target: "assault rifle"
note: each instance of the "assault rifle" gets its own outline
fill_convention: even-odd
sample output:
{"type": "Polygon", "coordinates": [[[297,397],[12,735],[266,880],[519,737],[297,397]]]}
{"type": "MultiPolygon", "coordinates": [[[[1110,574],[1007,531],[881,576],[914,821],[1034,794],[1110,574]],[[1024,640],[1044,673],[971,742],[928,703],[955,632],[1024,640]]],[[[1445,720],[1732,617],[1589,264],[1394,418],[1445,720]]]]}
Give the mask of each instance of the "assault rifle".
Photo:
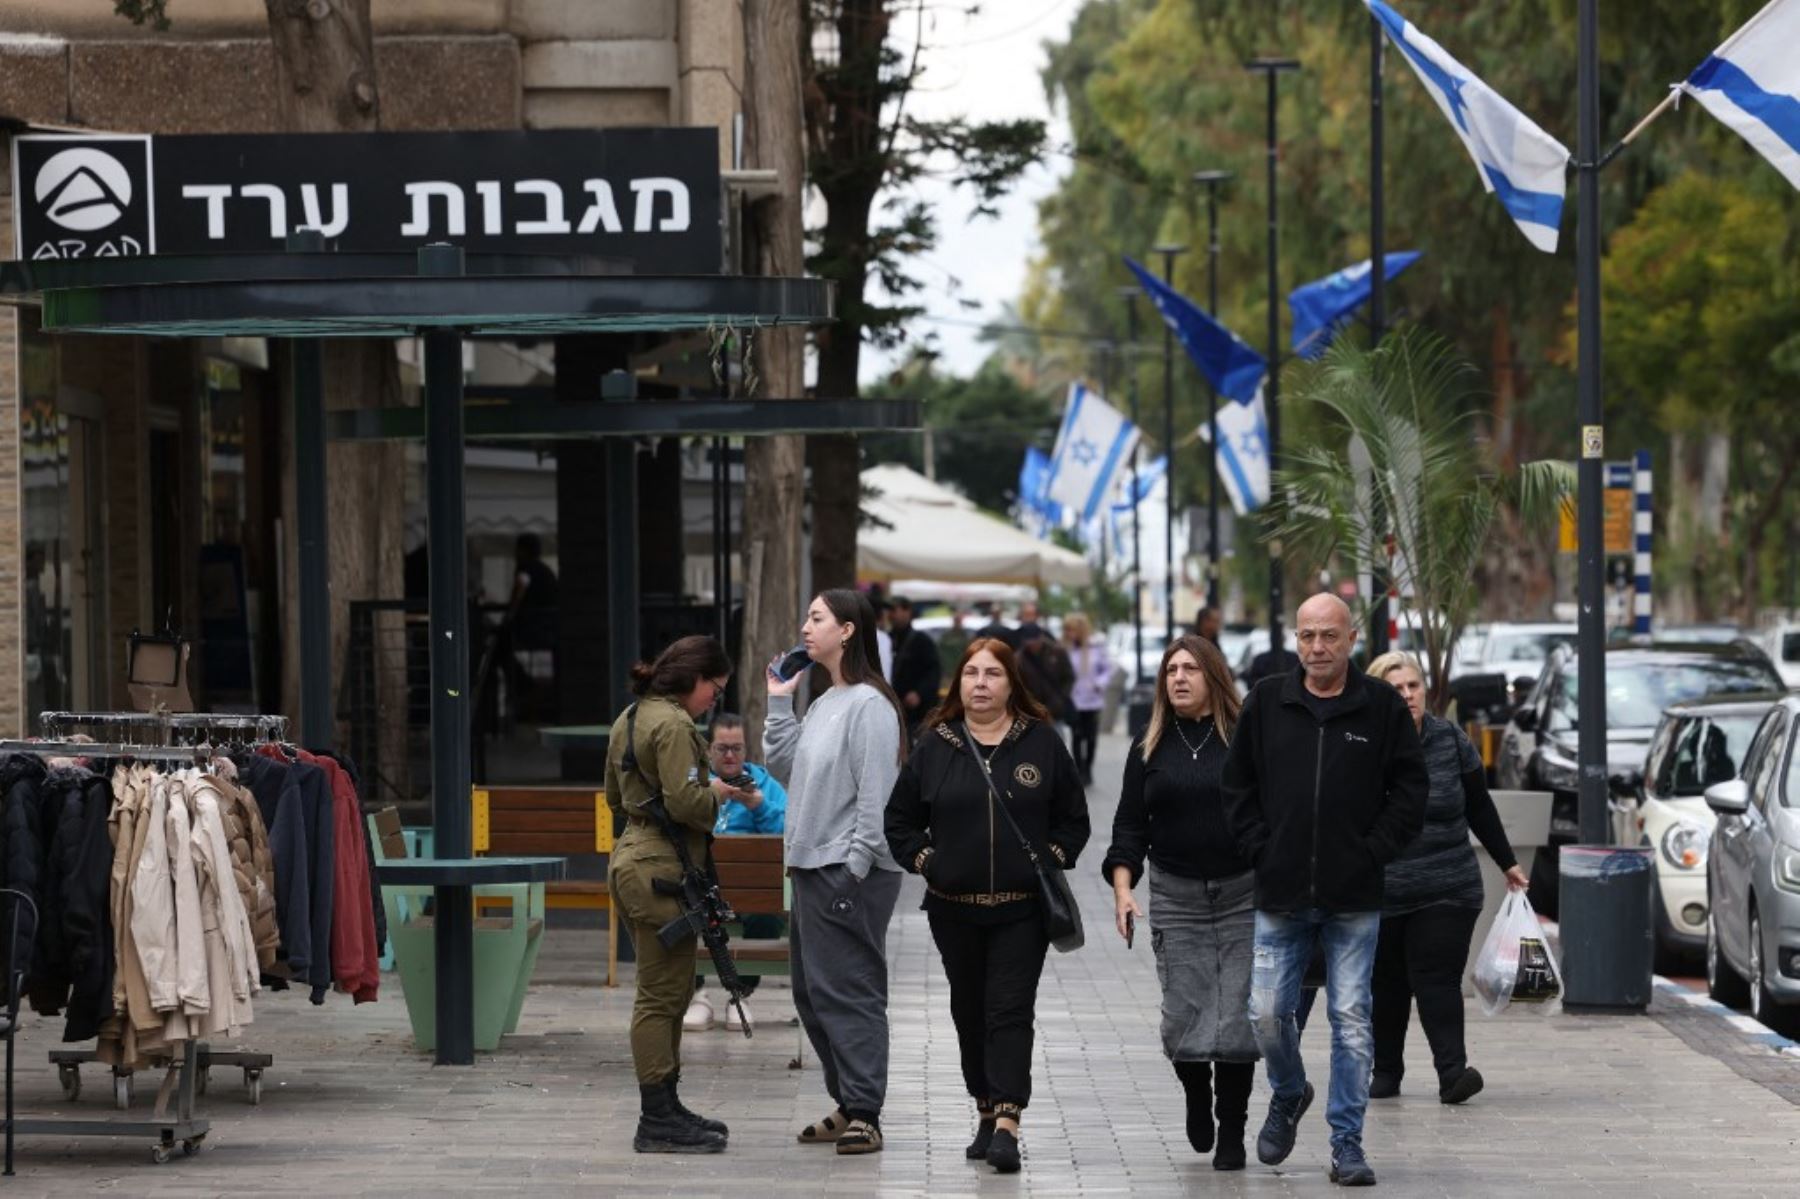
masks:
{"type": "MultiPolygon", "coordinates": [[[[744,987],[729,949],[727,925],[738,918],[723,896],[709,862],[705,869],[695,864],[688,848],[686,837],[669,812],[659,789],[642,805],[633,811],[652,820],[673,845],[681,871],[680,880],[651,879],[654,892],[677,898],[682,913],[658,931],[658,939],[665,949],[672,949],[691,936],[699,939],[711,956],[719,982],[737,1011],[746,1038],[753,1036],[751,1024],[743,1009],[744,987]]],[[[638,773],[635,745],[636,704],[627,713],[627,745],[620,764],[625,771],[638,773]]]]}

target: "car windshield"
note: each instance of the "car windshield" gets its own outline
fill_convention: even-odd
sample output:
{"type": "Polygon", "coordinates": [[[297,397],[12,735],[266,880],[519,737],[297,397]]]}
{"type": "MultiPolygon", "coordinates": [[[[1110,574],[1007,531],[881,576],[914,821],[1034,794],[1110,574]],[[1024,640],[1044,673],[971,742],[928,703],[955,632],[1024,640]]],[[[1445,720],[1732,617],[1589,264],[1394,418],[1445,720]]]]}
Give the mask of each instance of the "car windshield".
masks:
{"type": "MultiPolygon", "coordinates": [[[[1780,681],[1764,663],[1754,660],[1676,661],[1647,661],[1623,662],[1608,660],[1606,674],[1607,728],[1653,727],[1666,707],[1713,695],[1737,694],[1781,689],[1780,681]]],[[[1560,723],[1574,729],[1578,720],[1578,685],[1574,662],[1561,677],[1554,704],[1560,723]]]]}
{"type": "Polygon", "coordinates": [[[1552,651],[1559,646],[1573,643],[1573,635],[1561,632],[1517,632],[1496,631],[1489,633],[1484,656],[1489,662],[1541,661],[1549,657],[1552,651]]]}
{"type": "Polygon", "coordinates": [[[1693,721],[1678,735],[1673,757],[1671,782],[1672,794],[1678,796],[1699,796],[1711,784],[1737,778],[1747,749],[1763,718],[1758,714],[1707,717],[1693,721]]]}

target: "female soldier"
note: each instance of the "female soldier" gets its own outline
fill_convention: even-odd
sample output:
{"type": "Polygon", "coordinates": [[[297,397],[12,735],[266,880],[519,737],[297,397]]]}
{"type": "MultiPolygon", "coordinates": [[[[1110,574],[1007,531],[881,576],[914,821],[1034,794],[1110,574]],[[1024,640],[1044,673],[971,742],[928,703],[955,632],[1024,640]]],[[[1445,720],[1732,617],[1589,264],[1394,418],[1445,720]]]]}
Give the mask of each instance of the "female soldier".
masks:
{"type": "Polygon", "coordinates": [[[611,856],[608,885],[629,931],[637,959],[637,979],[630,1040],[642,1105],[633,1148],[644,1153],[715,1153],[726,1148],[727,1128],[723,1123],[698,1116],[683,1106],[677,1094],[682,1017],[693,990],[696,940],[692,935],[670,948],[659,942],[658,931],[681,913],[678,899],[654,891],[653,880],[679,881],[681,871],[676,849],[659,825],[643,812],[644,805],[660,797],[685,839],[690,860],[704,862],[723,784],[709,778],[707,747],[694,722],[716,703],[731,675],[730,659],[716,639],[693,635],[673,642],[653,663],[632,666],[632,691],[643,698],[616,717],[608,749],[604,790],[610,807],[628,820],[611,856]],[[625,762],[628,751],[636,757],[633,766],[625,762]]]}
{"type": "Polygon", "coordinates": [[[1079,772],[1047,712],[1022,685],[1012,651],[999,639],[977,639],[968,646],[956,672],[957,687],[927,721],[927,731],[902,772],[887,806],[885,831],[896,859],[927,880],[925,911],[946,972],[965,1085],[976,1102],[979,1124],[966,1154],[1008,1174],[1020,1169],[1019,1119],[1030,1098],[1035,996],[1049,943],[1040,906],[1038,873],[1018,838],[1021,832],[1047,867],[1072,866],[1091,833],[1079,772]]]}
{"type": "Polygon", "coordinates": [[[853,590],[834,588],[812,599],[802,631],[802,644],[815,665],[827,673],[831,686],[813,699],[802,721],[794,715],[792,697],[802,675],[781,681],[772,662],[768,674],[769,709],[764,734],[766,764],[788,782],[785,856],[792,884],[790,941],[791,981],[796,1008],[818,1056],[835,1111],[800,1132],[801,1143],[835,1143],[838,1154],[878,1153],[883,1145],[879,1122],[887,1085],[889,1045],[886,933],[898,895],[901,878],[882,833],[882,811],[898,773],[904,750],[904,719],[900,702],[880,670],[875,615],[868,598],[853,590]]]}
{"type": "Polygon", "coordinates": [[[1149,856],[1152,942],[1162,989],[1162,1041],[1186,1094],[1188,1140],[1197,1153],[1212,1151],[1216,1170],[1240,1170],[1246,1165],[1245,1127],[1258,1050],[1248,1015],[1255,927],[1253,872],[1227,823],[1219,785],[1241,704],[1223,655],[1209,640],[1188,633],[1170,644],[1161,661],[1150,723],[1129,751],[1113,837],[1101,870],[1114,888],[1118,932],[1129,940],[1135,920],[1144,914],[1131,894],[1149,856]]]}

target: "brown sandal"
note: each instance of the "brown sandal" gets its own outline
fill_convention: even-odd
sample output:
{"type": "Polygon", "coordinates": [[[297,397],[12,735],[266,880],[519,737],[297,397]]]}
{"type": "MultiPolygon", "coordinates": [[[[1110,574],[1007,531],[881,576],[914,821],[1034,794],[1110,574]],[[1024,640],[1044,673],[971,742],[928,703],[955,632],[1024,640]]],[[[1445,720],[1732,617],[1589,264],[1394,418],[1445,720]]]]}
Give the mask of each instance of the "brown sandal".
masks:
{"type": "Polygon", "coordinates": [[[842,1109],[836,1109],[830,1115],[802,1129],[797,1138],[801,1144],[826,1144],[835,1143],[843,1134],[849,1121],[842,1109]]]}
{"type": "Polygon", "coordinates": [[[837,1141],[836,1152],[840,1155],[858,1155],[880,1152],[883,1147],[883,1137],[878,1127],[862,1119],[852,1119],[837,1141]]]}

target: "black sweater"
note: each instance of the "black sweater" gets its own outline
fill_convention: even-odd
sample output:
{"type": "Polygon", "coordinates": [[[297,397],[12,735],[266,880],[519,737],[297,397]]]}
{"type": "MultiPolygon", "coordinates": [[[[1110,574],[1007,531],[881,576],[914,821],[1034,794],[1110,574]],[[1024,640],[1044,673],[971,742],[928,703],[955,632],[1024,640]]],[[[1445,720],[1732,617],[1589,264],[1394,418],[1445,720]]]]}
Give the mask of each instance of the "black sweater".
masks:
{"type": "Polygon", "coordinates": [[[1222,879],[1248,871],[1252,865],[1241,853],[1225,815],[1220,782],[1228,751],[1210,716],[1198,721],[1178,719],[1165,731],[1147,764],[1143,759],[1141,738],[1133,742],[1127,758],[1120,800],[1115,816],[1111,846],[1102,865],[1102,875],[1110,885],[1115,866],[1128,866],[1133,887],[1140,881],[1146,855],[1159,870],[1190,879],[1222,879]],[[1197,757],[1189,746],[1200,748],[1197,757]]]}
{"type": "MultiPolygon", "coordinates": [[[[939,725],[926,731],[901,771],[886,808],[885,829],[894,858],[905,870],[917,872],[920,852],[930,849],[922,872],[933,893],[957,896],[1031,893],[1039,890],[1036,871],[1004,816],[994,807],[991,793],[960,726],[939,725]]],[[[1011,815],[1039,853],[1050,852],[1050,865],[1072,866],[1091,834],[1086,802],[1076,766],[1053,726],[1020,718],[992,751],[991,774],[1011,815]]],[[[977,912],[987,909],[971,904],[945,903],[945,910],[977,912]]],[[[978,747],[985,758],[990,747],[978,747]]]]}
{"type": "Polygon", "coordinates": [[[1379,910],[1383,901],[1383,868],[1400,855],[1423,827],[1428,781],[1419,739],[1408,709],[1396,690],[1351,670],[1341,695],[1324,706],[1308,703],[1302,670],[1259,682],[1245,702],[1223,776],[1226,809],[1239,845],[1255,866],[1257,909],[1279,913],[1314,907],[1332,913],[1379,910]]]}

